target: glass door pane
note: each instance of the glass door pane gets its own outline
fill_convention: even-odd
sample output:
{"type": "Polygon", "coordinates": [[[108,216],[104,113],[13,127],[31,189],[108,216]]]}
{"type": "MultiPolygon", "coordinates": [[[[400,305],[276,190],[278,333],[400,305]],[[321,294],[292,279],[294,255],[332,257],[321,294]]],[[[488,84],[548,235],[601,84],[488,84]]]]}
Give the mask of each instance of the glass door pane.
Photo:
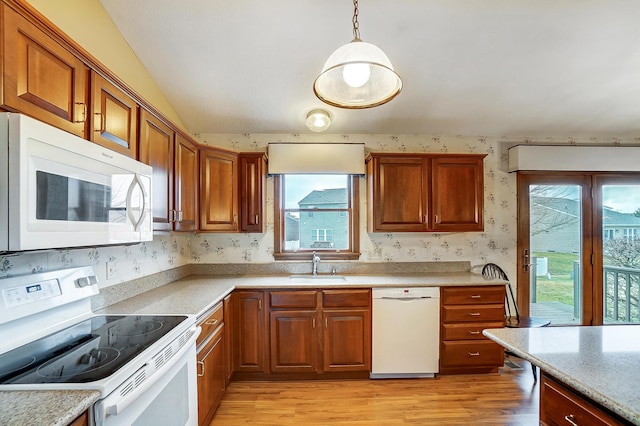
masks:
{"type": "Polygon", "coordinates": [[[640,185],[602,185],[603,200],[602,204],[603,256],[603,303],[604,323],[640,323],[640,315],[638,305],[640,286],[640,185]]]}
{"type": "Polygon", "coordinates": [[[529,244],[531,256],[530,260],[529,293],[529,311],[531,316],[549,319],[552,325],[581,324],[582,318],[581,302],[582,298],[582,269],[580,263],[582,256],[582,187],[578,185],[545,185],[529,185],[529,244]]]}

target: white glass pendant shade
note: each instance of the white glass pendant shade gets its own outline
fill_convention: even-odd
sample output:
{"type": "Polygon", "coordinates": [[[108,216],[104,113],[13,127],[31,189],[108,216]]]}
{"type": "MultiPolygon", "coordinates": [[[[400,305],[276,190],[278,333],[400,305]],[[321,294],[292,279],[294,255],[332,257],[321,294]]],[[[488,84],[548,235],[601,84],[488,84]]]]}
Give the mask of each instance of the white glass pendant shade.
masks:
{"type": "Polygon", "coordinates": [[[328,112],[320,109],[310,111],[307,115],[306,120],[306,124],[309,129],[315,132],[321,132],[325,130],[330,126],[331,122],[330,116],[328,112]]]}
{"type": "Polygon", "coordinates": [[[390,61],[383,51],[374,45],[356,39],[351,42],[338,48],[327,60],[320,74],[314,82],[314,92],[319,99],[328,104],[343,108],[358,109],[374,107],[386,103],[395,97],[402,90],[402,81],[395,71],[390,61]]]}

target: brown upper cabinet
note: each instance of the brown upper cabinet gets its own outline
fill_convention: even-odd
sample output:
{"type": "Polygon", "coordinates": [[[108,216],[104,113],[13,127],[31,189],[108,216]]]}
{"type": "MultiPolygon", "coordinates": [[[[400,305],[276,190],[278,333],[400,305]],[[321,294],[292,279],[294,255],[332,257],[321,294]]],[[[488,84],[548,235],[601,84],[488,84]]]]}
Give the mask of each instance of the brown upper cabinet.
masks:
{"type": "Polygon", "coordinates": [[[176,218],[174,224],[174,231],[196,231],[198,220],[198,208],[199,204],[198,193],[198,145],[180,133],[176,133],[176,137],[174,155],[174,204],[176,211],[176,218]]]}
{"type": "Polygon", "coordinates": [[[204,231],[237,232],[239,228],[238,221],[238,154],[210,147],[200,147],[200,215],[199,230],[204,231]]]}
{"type": "Polygon", "coordinates": [[[483,159],[486,155],[468,154],[435,154],[371,153],[367,160],[368,184],[368,232],[416,232],[483,231],[483,159]]]}
{"type": "Polygon", "coordinates": [[[7,110],[20,112],[82,137],[85,137],[86,128],[89,68],[79,59],[47,33],[6,4],[2,4],[2,46],[3,50],[2,77],[2,106],[7,110]]]}
{"type": "Polygon", "coordinates": [[[239,196],[240,210],[240,231],[262,233],[264,229],[265,198],[264,194],[266,190],[266,157],[265,153],[240,153],[239,158],[240,165],[239,170],[239,188],[240,192],[239,196]]]}
{"type": "Polygon", "coordinates": [[[153,167],[153,183],[152,192],[154,230],[160,230],[171,231],[175,214],[173,207],[173,165],[174,143],[174,133],[169,126],[142,108],[140,115],[140,137],[139,160],[153,167]]]}
{"type": "Polygon", "coordinates": [[[97,73],[91,72],[92,97],[91,124],[91,131],[90,140],[119,153],[136,158],[138,136],[137,131],[138,106],[135,100],[118,87],[97,73]]]}
{"type": "Polygon", "coordinates": [[[167,124],[144,109],[140,110],[140,122],[139,160],[153,167],[153,212],[154,230],[161,231],[196,231],[197,213],[198,149],[196,144],[179,133],[175,133],[167,124]]]}

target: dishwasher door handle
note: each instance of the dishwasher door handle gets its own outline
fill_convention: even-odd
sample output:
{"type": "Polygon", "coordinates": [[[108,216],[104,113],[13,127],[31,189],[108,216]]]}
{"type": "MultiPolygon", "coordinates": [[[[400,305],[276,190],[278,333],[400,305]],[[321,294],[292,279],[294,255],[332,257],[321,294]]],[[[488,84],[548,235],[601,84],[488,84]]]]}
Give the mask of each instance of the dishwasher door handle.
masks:
{"type": "Polygon", "coordinates": [[[432,299],[434,298],[429,296],[419,297],[387,297],[383,296],[378,299],[391,300],[407,301],[418,300],[432,299]]]}

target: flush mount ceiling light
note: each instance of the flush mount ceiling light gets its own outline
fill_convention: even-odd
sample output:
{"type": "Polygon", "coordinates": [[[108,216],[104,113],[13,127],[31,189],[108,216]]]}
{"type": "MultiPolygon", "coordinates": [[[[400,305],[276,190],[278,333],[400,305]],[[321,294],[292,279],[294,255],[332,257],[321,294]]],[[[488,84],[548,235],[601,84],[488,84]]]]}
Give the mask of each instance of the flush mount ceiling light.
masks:
{"type": "Polygon", "coordinates": [[[385,53],[375,45],[360,40],[358,16],[358,0],[354,0],[354,14],[352,19],[354,39],[349,43],[340,47],[330,55],[324,66],[321,73],[314,82],[314,92],[319,99],[332,106],[350,109],[361,109],[375,107],[388,102],[396,96],[402,88],[402,82],[385,53]]]}
{"type": "Polygon", "coordinates": [[[307,115],[306,120],[306,124],[308,128],[312,131],[317,132],[321,132],[325,130],[329,127],[331,123],[331,119],[329,114],[327,111],[320,109],[316,109],[311,111],[307,115]]]}

